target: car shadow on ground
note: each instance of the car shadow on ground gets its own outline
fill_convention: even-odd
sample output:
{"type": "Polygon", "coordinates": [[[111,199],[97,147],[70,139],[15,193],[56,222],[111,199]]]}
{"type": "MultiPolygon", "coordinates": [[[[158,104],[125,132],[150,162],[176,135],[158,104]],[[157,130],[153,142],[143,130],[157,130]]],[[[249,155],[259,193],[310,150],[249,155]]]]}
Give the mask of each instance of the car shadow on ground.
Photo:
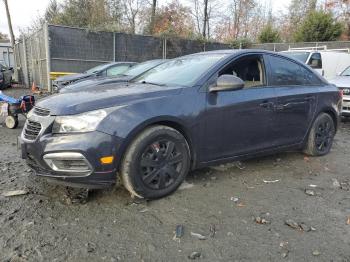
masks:
{"type": "MultiPolygon", "coordinates": [[[[183,184],[174,192],[173,196],[188,194],[185,192],[193,187],[202,188],[215,187],[215,184],[228,183],[232,180],[240,181],[243,180],[251,181],[255,180],[254,176],[257,174],[257,170],[266,169],[275,169],[281,164],[282,158],[285,166],[289,162],[297,160],[303,161],[303,155],[299,152],[286,152],[283,153],[249,159],[244,161],[236,161],[225,164],[193,170],[187,176],[183,184]]],[[[129,193],[123,186],[119,178],[116,185],[105,189],[90,189],[84,196],[85,189],[76,189],[58,185],[51,184],[40,178],[35,178],[37,184],[43,194],[67,204],[84,204],[88,202],[97,202],[107,204],[115,201],[126,205],[134,203],[141,203],[146,200],[134,198],[129,193]]],[[[272,183],[277,180],[275,175],[273,178],[266,176],[266,183],[272,183]]]]}

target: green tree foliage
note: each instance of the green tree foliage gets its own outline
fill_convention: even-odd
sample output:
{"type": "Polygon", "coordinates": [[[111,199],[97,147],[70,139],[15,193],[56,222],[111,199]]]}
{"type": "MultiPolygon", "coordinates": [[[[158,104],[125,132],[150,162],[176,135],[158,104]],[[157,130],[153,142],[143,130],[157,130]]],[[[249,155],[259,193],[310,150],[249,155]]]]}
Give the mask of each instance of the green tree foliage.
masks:
{"type": "Polygon", "coordinates": [[[294,40],[298,42],[325,41],[334,41],[338,39],[342,33],[343,29],[343,25],[335,20],[330,13],[326,13],[323,11],[312,11],[308,15],[301,25],[297,32],[295,33],[294,40]]]}
{"type": "Polygon", "coordinates": [[[317,0],[292,0],[288,8],[289,12],[286,21],[284,30],[285,30],[282,34],[286,41],[292,41],[293,37],[300,27],[300,25],[308,15],[311,12],[316,11],[317,5],[317,0]]]}
{"type": "Polygon", "coordinates": [[[65,0],[60,6],[57,2],[57,0],[51,0],[47,8],[44,16],[44,20],[52,24],[57,24],[78,27],[87,27],[92,29],[109,30],[107,29],[113,30],[117,29],[115,24],[120,24],[122,9],[120,0],[65,0]]]}
{"type": "Polygon", "coordinates": [[[50,0],[48,7],[47,7],[45,12],[44,17],[45,20],[50,23],[54,23],[57,16],[59,16],[59,12],[60,12],[59,6],[57,2],[57,0],[50,0]]]}
{"type": "Polygon", "coordinates": [[[263,29],[259,35],[258,38],[260,43],[276,43],[281,41],[279,31],[274,29],[271,23],[268,23],[263,29]]]}
{"type": "Polygon", "coordinates": [[[246,38],[239,38],[237,39],[236,39],[232,41],[228,42],[228,43],[232,48],[237,49],[243,49],[250,48],[252,45],[252,43],[250,39],[246,38]]]}

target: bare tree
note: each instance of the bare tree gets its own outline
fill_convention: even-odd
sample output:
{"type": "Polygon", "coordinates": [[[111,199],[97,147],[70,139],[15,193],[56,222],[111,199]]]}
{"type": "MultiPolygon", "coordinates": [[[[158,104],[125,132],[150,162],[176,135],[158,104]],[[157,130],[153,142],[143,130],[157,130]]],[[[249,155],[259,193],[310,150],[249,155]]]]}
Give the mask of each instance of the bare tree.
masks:
{"type": "Polygon", "coordinates": [[[197,33],[201,35],[204,39],[209,39],[211,30],[210,27],[215,24],[212,20],[213,20],[216,15],[216,11],[218,10],[218,1],[216,0],[191,0],[192,5],[191,12],[196,24],[196,29],[197,33]]]}
{"type": "Polygon", "coordinates": [[[125,0],[124,3],[124,11],[125,17],[127,21],[127,27],[129,28],[129,32],[135,34],[136,32],[138,20],[138,17],[141,11],[142,7],[146,4],[145,0],[125,0]]]}
{"type": "Polygon", "coordinates": [[[345,31],[343,36],[345,41],[346,40],[350,39],[350,0],[327,0],[325,4],[325,10],[328,11],[332,12],[336,20],[344,23],[346,31],[345,31]]]}
{"type": "Polygon", "coordinates": [[[232,0],[231,3],[231,11],[233,19],[233,24],[234,38],[236,39],[242,37],[246,38],[247,37],[249,32],[250,20],[253,16],[254,11],[257,4],[255,0],[232,0]]]}
{"type": "Polygon", "coordinates": [[[219,40],[227,42],[231,42],[237,40],[244,40],[256,41],[261,31],[267,23],[269,19],[269,14],[267,6],[260,4],[255,0],[231,0],[226,8],[226,15],[222,16],[220,22],[216,24],[215,31],[215,37],[219,40]]]}

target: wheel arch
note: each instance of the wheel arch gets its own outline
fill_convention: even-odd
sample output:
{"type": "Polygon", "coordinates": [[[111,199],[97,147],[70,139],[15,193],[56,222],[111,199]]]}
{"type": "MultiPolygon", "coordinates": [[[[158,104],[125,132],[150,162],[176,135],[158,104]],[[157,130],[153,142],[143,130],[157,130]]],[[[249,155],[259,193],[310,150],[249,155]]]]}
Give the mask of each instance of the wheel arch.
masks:
{"type": "MultiPolygon", "coordinates": [[[[190,134],[189,130],[186,128],[184,123],[180,120],[174,117],[159,117],[150,119],[142,123],[137,126],[129,133],[121,147],[118,154],[122,157],[120,158],[123,159],[126,151],[130,145],[138,135],[146,129],[152,126],[161,125],[173,128],[184,136],[189,147],[191,159],[191,170],[195,165],[197,156],[193,141],[190,134]]],[[[119,170],[121,164],[120,160],[117,169],[119,170]]]]}
{"type": "Polygon", "coordinates": [[[337,113],[336,113],[334,109],[330,108],[325,108],[325,109],[321,111],[318,115],[321,113],[325,113],[331,116],[333,120],[335,127],[336,131],[338,128],[339,122],[339,118],[337,113]]]}

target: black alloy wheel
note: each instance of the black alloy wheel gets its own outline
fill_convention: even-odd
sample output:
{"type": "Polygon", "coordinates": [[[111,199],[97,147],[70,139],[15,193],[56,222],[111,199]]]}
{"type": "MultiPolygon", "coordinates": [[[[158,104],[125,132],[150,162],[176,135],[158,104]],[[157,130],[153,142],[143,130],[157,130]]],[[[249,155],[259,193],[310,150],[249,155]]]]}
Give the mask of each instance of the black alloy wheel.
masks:
{"type": "Polygon", "coordinates": [[[333,121],[327,118],[323,118],[318,125],[315,134],[315,144],[319,152],[324,152],[329,151],[334,135],[334,126],[333,121]]]}
{"type": "Polygon", "coordinates": [[[145,185],[150,188],[158,190],[167,188],[175,182],[180,175],[183,164],[183,154],[176,142],[168,139],[162,139],[154,142],[146,147],[141,157],[140,164],[140,171],[142,180],[145,185]]]}
{"type": "Polygon", "coordinates": [[[169,195],[181,185],[190,169],[191,158],[189,146],[184,136],[177,130],[168,126],[156,125],[146,129],[135,138],[128,148],[124,156],[120,172],[122,176],[122,180],[125,187],[132,195],[140,198],[155,199],[169,195]]]}
{"type": "Polygon", "coordinates": [[[333,119],[329,114],[325,113],[320,113],[315,120],[309,132],[309,134],[305,149],[304,150],[305,153],[312,156],[319,156],[327,154],[330,150],[332,146],[334,137],[336,132],[335,123],[333,119]]]}

